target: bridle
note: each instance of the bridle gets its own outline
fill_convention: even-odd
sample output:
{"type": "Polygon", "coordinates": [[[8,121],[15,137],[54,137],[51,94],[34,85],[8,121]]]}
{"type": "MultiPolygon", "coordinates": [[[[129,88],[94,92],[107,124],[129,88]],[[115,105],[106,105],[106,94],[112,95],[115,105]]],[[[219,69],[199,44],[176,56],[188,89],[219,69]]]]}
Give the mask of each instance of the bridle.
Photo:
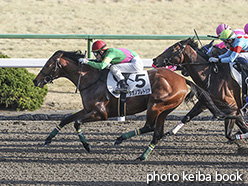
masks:
{"type": "Polygon", "coordinates": [[[174,53],[173,54],[173,55],[168,58],[165,54],[164,52],[165,59],[164,57],[164,63],[163,61],[164,65],[176,65],[172,63],[171,62],[171,61],[174,57],[179,56],[181,62],[182,58],[184,48],[185,50],[186,45],[181,45],[183,44],[179,43],[178,44],[180,48],[174,53]]]}
{"type": "MultiPolygon", "coordinates": [[[[187,45],[188,44],[183,45],[180,43],[178,43],[178,44],[180,48],[168,58],[165,54],[164,52],[164,55],[165,57],[163,62],[165,66],[166,65],[175,65],[175,64],[171,62],[172,59],[177,56],[179,57],[180,61],[182,61],[182,57],[183,53],[184,50],[187,45]]],[[[218,73],[218,68],[217,64],[215,64],[209,63],[210,67],[209,69],[209,73],[207,78],[206,87],[207,89],[210,85],[211,74],[212,68],[215,73],[218,73]]],[[[181,64],[176,64],[179,66],[183,69],[185,70],[185,67],[183,66],[190,65],[206,65],[208,64],[200,63],[184,63],[186,64],[179,63],[181,64]]]]}
{"type": "Polygon", "coordinates": [[[43,68],[40,72],[44,77],[44,78],[43,82],[46,83],[53,83],[53,80],[57,78],[58,77],[54,76],[58,69],[62,69],[62,65],[60,63],[60,59],[62,55],[56,59],[53,65],[52,69],[49,74],[44,73],[43,70],[43,68]]]}
{"type": "MultiPolygon", "coordinates": [[[[60,69],[64,71],[65,72],[65,70],[64,70],[62,65],[60,63],[61,57],[62,59],[63,54],[60,54],[59,57],[56,58],[52,68],[50,72],[47,74],[43,72],[43,68],[40,72],[44,77],[44,78],[43,82],[46,83],[53,83],[53,80],[58,78],[58,76],[55,76],[56,73],[58,69],[60,69]]],[[[73,72],[69,73],[64,73],[66,74],[62,76],[66,77],[73,74],[77,73],[80,66],[81,66],[79,62],[78,65],[78,66],[73,72]]]]}
{"type": "MultiPolygon", "coordinates": [[[[60,77],[56,76],[55,75],[58,69],[65,71],[60,63],[61,57],[62,59],[63,54],[60,55],[60,56],[56,58],[51,71],[47,74],[43,72],[43,68],[40,72],[44,77],[43,83],[47,84],[48,83],[53,83],[53,79],[54,80],[60,77]]],[[[82,75],[82,73],[81,72],[78,78],[76,89],[75,93],[77,93],[78,88],[81,91],[86,89],[90,87],[94,84],[99,81],[101,76],[99,74],[99,77],[93,82],[85,87],[81,88],[78,86],[80,86],[80,82],[82,75]]],[[[73,72],[69,73],[66,73],[62,76],[65,77],[69,77],[71,75],[78,73],[80,66],[82,69],[83,65],[81,63],[77,63],[77,67],[73,72]]],[[[71,60],[69,61],[71,61],[75,63],[75,61],[71,60]]]]}

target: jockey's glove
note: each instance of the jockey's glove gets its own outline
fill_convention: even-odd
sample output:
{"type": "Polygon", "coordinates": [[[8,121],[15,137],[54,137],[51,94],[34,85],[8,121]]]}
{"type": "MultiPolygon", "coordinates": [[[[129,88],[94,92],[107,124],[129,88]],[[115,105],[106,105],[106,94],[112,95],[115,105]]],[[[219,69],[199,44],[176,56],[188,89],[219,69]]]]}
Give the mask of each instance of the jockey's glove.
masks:
{"type": "Polygon", "coordinates": [[[88,60],[85,58],[79,58],[78,61],[82,64],[88,64],[88,60]]]}
{"type": "Polygon", "coordinates": [[[214,63],[220,62],[220,59],[216,57],[210,57],[209,60],[209,62],[214,63]]]}

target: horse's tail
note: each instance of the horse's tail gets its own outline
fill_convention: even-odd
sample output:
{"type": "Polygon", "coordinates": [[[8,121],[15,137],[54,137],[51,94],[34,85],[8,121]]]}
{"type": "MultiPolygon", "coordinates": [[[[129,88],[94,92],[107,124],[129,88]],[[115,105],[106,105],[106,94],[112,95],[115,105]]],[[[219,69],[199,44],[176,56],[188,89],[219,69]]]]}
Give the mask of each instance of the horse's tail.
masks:
{"type": "Polygon", "coordinates": [[[221,111],[220,111],[214,103],[208,92],[202,89],[202,88],[195,84],[193,82],[186,79],[186,83],[191,87],[191,90],[187,95],[185,99],[186,103],[187,102],[193,99],[194,95],[196,95],[196,96],[201,103],[207,107],[214,116],[218,118],[223,118],[227,116],[221,111]]]}

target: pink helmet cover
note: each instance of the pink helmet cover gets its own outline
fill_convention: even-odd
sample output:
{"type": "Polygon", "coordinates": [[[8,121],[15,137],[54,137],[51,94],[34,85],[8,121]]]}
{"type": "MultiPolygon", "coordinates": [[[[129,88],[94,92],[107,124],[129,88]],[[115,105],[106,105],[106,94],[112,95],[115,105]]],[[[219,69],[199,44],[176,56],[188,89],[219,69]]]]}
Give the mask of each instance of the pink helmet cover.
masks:
{"type": "Polygon", "coordinates": [[[220,24],[216,29],[216,33],[218,37],[220,36],[221,32],[227,29],[231,29],[231,27],[229,25],[225,24],[220,24]]]}
{"type": "Polygon", "coordinates": [[[248,23],[244,26],[244,30],[245,34],[247,34],[248,36],[248,23]]]}

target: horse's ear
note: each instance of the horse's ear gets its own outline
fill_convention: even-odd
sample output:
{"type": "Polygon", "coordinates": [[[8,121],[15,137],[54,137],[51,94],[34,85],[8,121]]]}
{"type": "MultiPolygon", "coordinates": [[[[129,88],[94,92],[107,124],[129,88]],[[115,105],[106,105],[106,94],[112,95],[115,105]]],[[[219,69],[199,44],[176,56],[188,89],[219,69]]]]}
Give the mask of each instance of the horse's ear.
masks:
{"type": "Polygon", "coordinates": [[[62,57],[64,52],[61,50],[59,50],[55,52],[53,56],[54,56],[54,57],[58,55],[57,59],[58,58],[61,58],[62,57]]]}
{"type": "Polygon", "coordinates": [[[58,58],[60,58],[64,55],[63,54],[64,53],[59,54],[58,58]]]}
{"type": "Polygon", "coordinates": [[[189,37],[189,38],[185,40],[184,45],[188,45],[188,42],[189,44],[192,40],[193,39],[189,37]]]}

